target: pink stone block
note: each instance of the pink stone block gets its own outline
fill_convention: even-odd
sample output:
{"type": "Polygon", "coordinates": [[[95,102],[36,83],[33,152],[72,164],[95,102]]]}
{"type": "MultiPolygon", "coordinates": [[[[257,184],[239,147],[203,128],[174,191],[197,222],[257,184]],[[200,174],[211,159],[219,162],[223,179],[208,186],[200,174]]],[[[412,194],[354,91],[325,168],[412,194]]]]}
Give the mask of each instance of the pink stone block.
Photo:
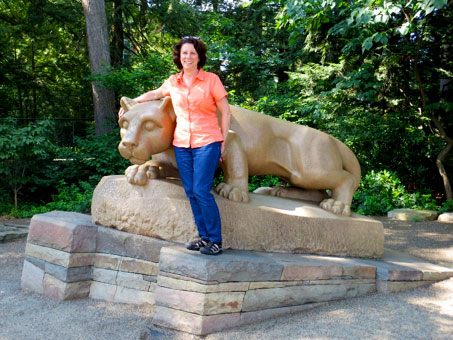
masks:
{"type": "Polygon", "coordinates": [[[155,306],[153,320],[153,324],[197,335],[204,335],[219,331],[221,330],[239,326],[241,321],[240,317],[240,313],[232,313],[215,315],[203,316],[178,310],[160,306],[155,306]]]}
{"type": "Polygon", "coordinates": [[[285,281],[302,280],[317,280],[330,279],[334,277],[341,277],[344,269],[340,266],[321,266],[323,265],[315,266],[293,265],[286,265],[283,270],[281,280],[285,281]]]}
{"type": "Polygon", "coordinates": [[[57,300],[66,300],[87,297],[89,294],[91,281],[82,281],[71,283],[67,283],[59,280],[51,275],[47,274],[44,275],[43,286],[43,295],[51,298],[57,300]]]}
{"type": "Polygon", "coordinates": [[[94,252],[96,245],[96,227],[82,214],[71,213],[63,214],[56,212],[51,213],[36,215],[32,218],[29,229],[29,233],[27,242],[70,252],[94,252]]]}

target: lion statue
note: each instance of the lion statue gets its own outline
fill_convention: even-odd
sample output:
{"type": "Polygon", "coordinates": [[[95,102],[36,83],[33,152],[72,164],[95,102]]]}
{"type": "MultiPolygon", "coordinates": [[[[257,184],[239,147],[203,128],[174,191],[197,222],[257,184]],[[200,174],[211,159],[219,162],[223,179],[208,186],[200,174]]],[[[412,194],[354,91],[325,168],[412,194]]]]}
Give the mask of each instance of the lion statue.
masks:
{"type": "MultiPolygon", "coordinates": [[[[351,212],[350,207],[354,193],[360,182],[361,172],[359,163],[353,152],[343,143],[334,137],[312,128],[288,122],[236,106],[230,105],[232,114],[230,131],[225,142],[224,161],[219,164],[224,174],[224,182],[219,184],[215,190],[220,196],[235,201],[248,202],[248,176],[253,175],[277,175],[292,186],[290,187],[276,187],[266,192],[276,196],[303,199],[307,192],[318,192],[318,200],[321,208],[336,214],[349,216],[351,212]],[[330,190],[330,197],[325,191],[330,190]]],[[[121,140],[118,148],[121,155],[135,164],[126,169],[125,174],[129,183],[137,185],[145,185],[149,179],[172,177],[179,177],[172,145],[173,133],[177,121],[170,98],[142,103],[138,103],[123,96],[121,104],[126,113],[119,120],[121,140]]]]}

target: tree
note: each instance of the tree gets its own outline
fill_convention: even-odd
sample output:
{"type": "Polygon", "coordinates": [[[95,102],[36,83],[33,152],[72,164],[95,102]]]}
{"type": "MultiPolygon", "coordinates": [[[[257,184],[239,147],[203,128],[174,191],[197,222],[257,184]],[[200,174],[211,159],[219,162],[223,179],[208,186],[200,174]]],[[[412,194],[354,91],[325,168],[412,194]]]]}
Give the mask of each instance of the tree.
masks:
{"type": "MultiPolygon", "coordinates": [[[[438,152],[433,163],[437,165],[447,199],[453,198],[449,179],[443,163],[453,144],[452,138],[447,131],[451,131],[452,111],[453,103],[446,100],[448,89],[439,90],[440,79],[452,78],[452,65],[448,60],[439,56],[451,55],[452,37],[450,23],[452,16],[452,1],[443,0],[377,1],[312,0],[301,2],[285,1],[285,6],[280,13],[280,25],[287,27],[291,32],[291,41],[302,39],[308,48],[322,54],[324,62],[333,62],[342,64],[341,71],[328,91],[330,95],[346,90],[356,98],[355,106],[361,105],[365,112],[374,112],[386,117],[396,114],[402,121],[410,117],[411,125],[406,126],[406,130],[412,130],[414,135],[419,134],[417,130],[421,125],[426,137],[422,137],[427,144],[424,149],[429,151],[427,156],[432,159],[431,153],[438,152]],[[436,136],[431,140],[429,134],[436,136]]],[[[422,160],[419,155],[414,154],[418,162],[422,160]]]]}
{"type": "MultiPolygon", "coordinates": [[[[106,14],[104,0],[82,0],[85,15],[87,38],[91,71],[93,76],[105,75],[109,72],[110,64],[110,54],[108,34],[106,14]]],[[[111,122],[115,119],[115,98],[114,91],[103,87],[99,81],[93,80],[92,84],[95,122],[96,132],[100,134],[108,132],[112,130],[111,122]]]]}

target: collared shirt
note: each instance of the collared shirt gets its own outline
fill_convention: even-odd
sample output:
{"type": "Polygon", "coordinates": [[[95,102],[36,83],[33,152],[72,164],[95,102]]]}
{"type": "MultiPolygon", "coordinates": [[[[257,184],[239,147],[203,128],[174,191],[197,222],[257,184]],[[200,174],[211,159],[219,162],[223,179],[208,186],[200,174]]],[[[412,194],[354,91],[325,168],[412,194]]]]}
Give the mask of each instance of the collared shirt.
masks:
{"type": "Polygon", "coordinates": [[[216,102],[225,97],[227,93],[217,75],[200,69],[194,81],[190,87],[186,86],[183,81],[183,72],[171,76],[163,83],[163,95],[171,97],[176,116],[176,125],[173,142],[173,146],[197,148],[204,146],[217,141],[223,141],[223,136],[219,127],[216,102]]]}

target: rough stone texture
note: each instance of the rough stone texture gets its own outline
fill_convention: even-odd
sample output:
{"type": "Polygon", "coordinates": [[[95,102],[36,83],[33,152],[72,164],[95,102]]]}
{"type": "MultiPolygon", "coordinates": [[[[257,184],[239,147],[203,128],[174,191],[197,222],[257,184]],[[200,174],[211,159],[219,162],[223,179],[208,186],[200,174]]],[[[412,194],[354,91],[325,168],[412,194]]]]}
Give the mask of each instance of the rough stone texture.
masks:
{"type": "Polygon", "coordinates": [[[411,282],[403,281],[387,281],[377,280],[377,291],[380,293],[393,293],[403,291],[429,285],[430,284],[433,282],[427,281],[415,281],[411,282]]]}
{"type": "Polygon", "coordinates": [[[14,241],[20,239],[26,238],[28,234],[29,226],[27,225],[16,225],[5,223],[0,223],[0,243],[14,241]]]}
{"type": "Polygon", "coordinates": [[[118,273],[116,281],[118,286],[120,286],[133,289],[145,291],[148,291],[149,288],[151,283],[150,282],[143,279],[143,275],[139,274],[123,272],[118,272],[118,273]]]}
{"type": "Polygon", "coordinates": [[[27,243],[25,254],[45,261],[53,264],[65,267],[72,267],[89,266],[93,264],[95,255],[92,253],[69,253],[51,248],[40,246],[35,244],[27,243]]]}
{"type": "MultiPolygon", "coordinates": [[[[384,242],[383,226],[381,222],[355,214],[351,217],[339,216],[328,212],[315,205],[299,201],[255,194],[250,194],[251,201],[247,203],[238,203],[215,196],[221,214],[224,246],[228,248],[263,251],[285,251],[289,252],[377,258],[382,255],[384,242]]],[[[124,176],[110,176],[102,178],[93,195],[92,208],[92,218],[93,222],[138,234],[150,236],[180,243],[184,243],[196,237],[196,231],[189,203],[179,182],[170,180],[152,180],[145,186],[130,185],[124,176]]]]}
{"type": "Polygon", "coordinates": [[[287,314],[296,313],[309,310],[326,304],[327,303],[310,303],[305,305],[277,308],[265,309],[258,311],[249,312],[245,312],[241,313],[241,317],[240,322],[241,325],[248,324],[260,321],[277,317],[287,314]]]}
{"type": "Polygon", "coordinates": [[[440,215],[439,216],[437,220],[438,222],[449,223],[453,223],[453,213],[444,213],[440,215]]]}
{"type": "Polygon", "coordinates": [[[191,292],[189,291],[177,290],[158,286],[156,290],[156,304],[160,306],[168,307],[184,311],[201,315],[208,315],[228,313],[240,312],[242,308],[242,304],[245,293],[243,292],[230,292],[208,293],[191,292]]]}
{"type": "Polygon", "coordinates": [[[229,292],[241,292],[245,291],[249,289],[250,283],[248,282],[233,282],[221,283],[212,285],[208,285],[182,279],[177,279],[166,276],[164,272],[161,272],[162,275],[159,275],[157,282],[159,286],[164,287],[171,288],[177,290],[185,290],[193,292],[206,293],[229,292]]]}
{"type": "Polygon", "coordinates": [[[25,259],[24,263],[22,275],[21,280],[21,288],[32,291],[41,294],[43,293],[43,284],[44,274],[45,274],[44,270],[38,267],[26,260],[25,259]]]}
{"type": "MultiPolygon", "coordinates": [[[[127,232],[123,232],[109,228],[98,228],[97,242],[96,247],[96,252],[123,256],[151,261],[157,263],[159,262],[160,251],[162,247],[167,246],[174,245],[174,243],[160,240],[150,237],[148,237],[127,232]]],[[[125,202],[124,198],[121,199],[125,202]]]]}
{"type": "Polygon", "coordinates": [[[61,281],[70,283],[73,282],[91,280],[91,266],[72,267],[68,268],[49,263],[45,263],[45,272],[50,274],[61,281]]]}
{"type": "Polygon", "coordinates": [[[449,277],[453,277],[453,269],[443,267],[429,263],[419,258],[400,252],[386,249],[382,258],[380,261],[374,260],[359,260],[362,262],[377,267],[377,279],[388,281],[417,281],[421,280],[428,281],[434,281],[438,279],[445,279],[449,277]]]}
{"type": "Polygon", "coordinates": [[[247,291],[245,295],[242,311],[253,311],[274,308],[301,305],[312,303],[329,301],[342,299],[348,297],[354,297],[368,294],[376,291],[376,284],[370,284],[366,285],[362,284],[350,284],[346,283],[342,285],[297,286],[278,288],[260,289],[247,291]]]}
{"type": "Polygon", "coordinates": [[[101,268],[116,270],[119,270],[119,268],[121,261],[122,257],[117,255],[104,254],[100,254],[98,252],[95,256],[94,265],[94,267],[101,268]]]}
{"type": "Polygon", "coordinates": [[[157,275],[159,268],[158,263],[136,259],[123,257],[121,261],[120,267],[119,270],[122,271],[134,273],[138,273],[148,275],[157,275]]]}
{"type": "Polygon", "coordinates": [[[95,266],[92,271],[92,280],[100,282],[107,283],[112,285],[116,285],[116,281],[118,273],[118,271],[101,268],[96,268],[95,266]]]}
{"type": "Polygon", "coordinates": [[[84,298],[88,296],[90,289],[91,281],[82,281],[71,283],[67,283],[59,280],[51,275],[46,273],[43,280],[43,294],[54,299],[59,300],[64,300],[80,298],[84,298]]]}
{"type": "Polygon", "coordinates": [[[208,316],[203,316],[174,309],[156,305],[154,311],[153,324],[186,332],[198,335],[203,335],[215,332],[220,330],[240,326],[240,313],[223,314],[208,316]]]}
{"type": "Polygon", "coordinates": [[[53,211],[49,213],[34,215],[30,223],[28,238],[27,242],[73,253],[80,252],[94,252],[96,243],[96,231],[97,227],[91,222],[89,215],[72,212],[53,211]]]}
{"type": "Polygon", "coordinates": [[[161,250],[161,259],[159,265],[160,271],[196,278],[200,280],[221,282],[244,281],[280,280],[283,266],[263,254],[245,251],[230,250],[221,256],[207,256],[184,249],[180,247],[166,247],[161,250]]]}
{"type": "Polygon", "coordinates": [[[155,295],[153,292],[149,292],[123,287],[118,287],[115,294],[113,301],[115,302],[124,303],[142,304],[146,304],[155,305],[155,295]]]}
{"type": "MultiPolygon", "coordinates": [[[[453,276],[453,270],[428,263],[415,257],[394,251],[385,251],[381,260],[283,253],[266,253],[227,249],[222,256],[212,257],[189,251],[180,246],[164,246],[173,243],[153,239],[140,235],[129,234],[110,228],[97,226],[95,251],[86,253],[66,251],[50,247],[51,242],[43,236],[48,246],[28,242],[22,277],[22,287],[59,300],[87,297],[115,302],[155,305],[154,324],[201,335],[267,318],[308,309],[326,301],[355,297],[376,291],[385,292],[399,291],[425,285],[453,276]]],[[[53,238],[55,248],[67,243],[68,238],[53,238]]],[[[85,229],[88,237],[93,238],[92,227],[85,229]]],[[[51,220],[47,221],[54,229],[60,222],[51,220]]],[[[74,245],[73,250],[82,249],[74,245]]],[[[41,226],[43,230],[51,227],[41,226]]]]}
{"type": "Polygon", "coordinates": [[[409,209],[405,208],[403,209],[395,209],[391,211],[388,212],[387,215],[389,218],[393,218],[398,220],[413,221],[431,221],[436,219],[437,217],[437,213],[436,211],[426,210],[421,210],[409,209]]]}
{"type": "Polygon", "coordinates": [[[117,289],[117,286],[115,285],[101,282],[93,281],[90,288],[89,297],[93,299],[97,299],[112,302],[114,301],[115,294],[117,289]]]}

